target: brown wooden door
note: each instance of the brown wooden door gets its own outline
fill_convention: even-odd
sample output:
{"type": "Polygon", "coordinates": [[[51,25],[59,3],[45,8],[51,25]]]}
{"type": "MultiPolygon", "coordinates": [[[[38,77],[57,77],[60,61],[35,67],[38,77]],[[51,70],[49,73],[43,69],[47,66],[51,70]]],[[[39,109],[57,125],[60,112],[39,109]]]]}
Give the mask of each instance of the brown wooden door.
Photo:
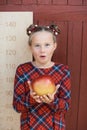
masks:
{"type": "Polygon", "coordinates": [[[55,54],[54,59],[55,61],[70,65],[69,66],[71,71],[71,75],[72,93],[72,102],[70,111],[67,114],[66,118],[67,130],[87,130],[87,111],[86,113],[87,107],[87,83],[87,68],[86,70],[87,62],[87,7],[82,5],[84,5],[87,4],[87,1],[83,1],[83,3],[82,4],[82,0],[68,0],[68,7],[67,5],[67,1],[63,0],[62,1],[56,0],[53,2],[56,4],[60,4],[63,6],[55,6],[51,7],[49,6],[46,8],[45,6],[41,6],[38,8],[42,10],[40,12],[36,11],[34,15],[34,22],[37,23],[44,24],[48,24],[52,22],[57,23],[60,29],[61,29],[61,33],[58,38],[58,47],[55,54]]]}

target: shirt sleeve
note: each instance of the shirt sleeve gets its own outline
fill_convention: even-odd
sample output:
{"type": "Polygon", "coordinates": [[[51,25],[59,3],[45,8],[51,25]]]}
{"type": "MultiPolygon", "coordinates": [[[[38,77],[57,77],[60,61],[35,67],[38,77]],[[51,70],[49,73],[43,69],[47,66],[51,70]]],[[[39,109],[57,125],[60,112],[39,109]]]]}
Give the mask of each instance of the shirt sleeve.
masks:
{"type": "Polygon", "coordinates": [[[54,111],[57,111],[57,109],[60,113],[62,111],[66,112],[68,109],[69,111],[69,109],[71,105],[71,88],[70,73],[70,69],[69,71],[68,66],[66,66],[66,68],[64,70],[64,76],[62,80],[61,79],[60,87],[55,95],[55,98],[53,102],[52,103],[52,109],[53,107],[54,111]]]}
{"type": "Polygon", "coordinates": [[[29,111],[29,108],[36,103],[35,101],[30,95],[29,85],[27,84],[27,80],[25,79],[23,71],[21,67],[19,66],[16,71],[14,82],[14,87],[13,102],[13,108],[16,110],[14,111],[21,112],[29,111]]]}

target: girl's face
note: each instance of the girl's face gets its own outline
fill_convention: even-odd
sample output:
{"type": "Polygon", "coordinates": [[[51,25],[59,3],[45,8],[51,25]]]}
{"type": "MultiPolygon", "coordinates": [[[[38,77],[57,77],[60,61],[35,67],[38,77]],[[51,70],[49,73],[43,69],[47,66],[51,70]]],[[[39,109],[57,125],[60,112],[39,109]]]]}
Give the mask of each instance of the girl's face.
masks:
{"type": "Polygon", "coordinates": [[[39,65],[49,65],[51,63],[51,59],[54,52],[56,48],[56,42],[55,44],[53,40],[53,36],[50,32],[44,31],[40,32],[36,32],[38,33],[33,34],[32,38],[32,42],[30,46],[30,51],[31,49],[32,55],[33,55],[35,59],[35,63],[37,63],[39,65]]]}

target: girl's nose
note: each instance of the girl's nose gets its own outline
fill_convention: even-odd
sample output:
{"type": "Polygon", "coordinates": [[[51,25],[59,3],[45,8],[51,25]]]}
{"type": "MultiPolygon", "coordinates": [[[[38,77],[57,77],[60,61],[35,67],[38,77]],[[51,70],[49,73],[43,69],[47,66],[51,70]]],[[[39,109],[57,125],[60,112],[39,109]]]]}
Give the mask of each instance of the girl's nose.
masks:
{"type": "Polygon", "coordinates": [[[43,46],[41,46],[40,51],[43,52],[45,51],[45,47],[43,46]]]}

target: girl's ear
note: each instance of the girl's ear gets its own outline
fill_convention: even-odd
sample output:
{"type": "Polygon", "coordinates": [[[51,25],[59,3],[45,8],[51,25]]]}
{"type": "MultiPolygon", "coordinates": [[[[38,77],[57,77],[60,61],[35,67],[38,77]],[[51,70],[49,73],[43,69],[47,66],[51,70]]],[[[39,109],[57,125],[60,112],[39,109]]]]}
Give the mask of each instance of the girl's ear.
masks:
{"type": "Polygon", "coordinates": [[[55,41],[54,45],[54,49],[55,51],[57,47],[57,43],[55,41]]]}

